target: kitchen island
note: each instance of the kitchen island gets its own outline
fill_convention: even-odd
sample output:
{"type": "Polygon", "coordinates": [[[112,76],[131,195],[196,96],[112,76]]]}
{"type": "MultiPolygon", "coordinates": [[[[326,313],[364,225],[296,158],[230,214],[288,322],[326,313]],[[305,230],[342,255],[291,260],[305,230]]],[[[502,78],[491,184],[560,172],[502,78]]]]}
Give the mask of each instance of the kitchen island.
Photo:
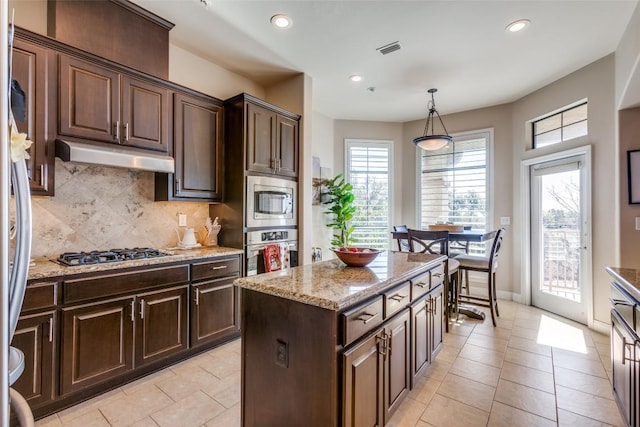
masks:
{"type": "Polygon", "coordinates": [[[353,426],[386,424],[416,379],[427,370],[441,346],[443,335],[443,312],[444,256],[385,251],[367,267],[357,268],[348,267],[336,259],[260,275],[237,279],[234,283],[241,288],[242,384],[242,426],[302,425],[307,426],[353,426]]]}

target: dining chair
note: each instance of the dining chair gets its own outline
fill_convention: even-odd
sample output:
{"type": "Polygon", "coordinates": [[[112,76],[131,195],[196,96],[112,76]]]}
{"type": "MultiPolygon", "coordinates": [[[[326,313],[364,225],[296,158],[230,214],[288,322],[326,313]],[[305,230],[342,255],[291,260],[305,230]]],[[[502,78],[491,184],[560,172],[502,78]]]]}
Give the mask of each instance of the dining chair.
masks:
{"type": "Polygon", "coordinates": [[[410,252],[421,253],[441,254],[447,256],[447,262],[444,263],[445,267],[445,290],[444,294],[445,318],[445,326],[447,333],[449,326],[450,300],[455,308],[457,306],[457,301],[455,297],[457,293],[458,281],[458,269],[460,264],[456,259],[449,257],[449,231],[428,231],[424,230],[408,229],[408,237],[410,252]]]}
{"type": "Polygon", "coordinates": [[[496,327],[496,316],[499,316],[499,312],[496,291],[496,273],[498,266],[497,258],[501,247],[505,231],[503,227],[488,234],[487,240],[493,240],[488,256],[478,256],[465,254],[459,255],[455,258],[459,263],[458,276],[458,286],[455,297],[457,302],[486,307],[490,308],[493,326],[496,327]],[[474,271],[487,273],[487,297],[470,295],[460,295],[460,285],[463,273],[466,273],[470,271],[474,271]]]}
{"type": "Polygon", "coordinates": [[[396,240],[398,246],[398,250],[402,252],[406,252],[410,251],[408,235],[408,227],[405,225],[398,225],[393,227],[392,239],[396,240]]]}

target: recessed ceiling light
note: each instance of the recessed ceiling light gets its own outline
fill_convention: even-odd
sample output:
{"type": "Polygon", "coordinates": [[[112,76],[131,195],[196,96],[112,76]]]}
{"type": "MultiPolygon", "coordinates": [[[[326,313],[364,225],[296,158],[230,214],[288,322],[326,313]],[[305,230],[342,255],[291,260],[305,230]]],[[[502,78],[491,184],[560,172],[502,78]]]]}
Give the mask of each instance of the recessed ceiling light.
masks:
{"type": "Polygon", "coordinates": [[[288,28],[292,26],[292,19],[286,15],[282,14],[277,14],[273,16],[272,16],[270,20],[273,26],[277,28],[282,29],[288,28]]]}
{"type": "Polygon", "coordinates": [[[363,80],[363,77],[361,75],[355,74],[349,77],[350,80],[354,82],[358,82],[363,80]]]}
{"type": "Polygon", "coordinates": [[[522,30],[527,27],[530,23],[531,22],[527,19],[522,19],[515,21],[506,26],[506,30],[510,32],[517,32],[522,30]]]}

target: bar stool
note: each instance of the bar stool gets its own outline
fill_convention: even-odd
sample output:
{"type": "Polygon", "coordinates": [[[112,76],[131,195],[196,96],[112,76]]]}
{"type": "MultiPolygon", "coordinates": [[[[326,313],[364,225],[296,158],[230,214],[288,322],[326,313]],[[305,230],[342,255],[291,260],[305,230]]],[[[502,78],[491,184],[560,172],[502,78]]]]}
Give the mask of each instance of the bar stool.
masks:
{"type": "Polygon", "coordinates": [[[495,316],[499,316],[499,312],[495,286],[496,272],[498,265],[497,258],[501,247],[505,229],[503,228],[489,233],[488,240],[493,239],[492,246],[488,256],[484,257],[464,254],[458,255],[455,259],[459,262],[458,277],[458,285],[456,293],[456,301],[479,306],[490,308],[493,325],[495,328],[496,324],[495,316]],[[460,295],[460,283],[462,278],[462,274],[469,271],[475,271],[487,273],[488,277],[487,284],[487,297],[482,297],[470,295],[460,295]]]}
{"type": "Polygon", "coordinates": [[[408,229],[408,237],[410,252],[421,253],[426,253],[446,255],[448,259],[445,263],[445,290],[444,295],[445,317],[445,328],[448,333],[450,305],[449,301],[453,300],[455,306],[456,304],[455,294],[457,294],[458,282],[458,270],[460,263],[455,259],[449,257],[449,231],[431,231],[408,229]]]}

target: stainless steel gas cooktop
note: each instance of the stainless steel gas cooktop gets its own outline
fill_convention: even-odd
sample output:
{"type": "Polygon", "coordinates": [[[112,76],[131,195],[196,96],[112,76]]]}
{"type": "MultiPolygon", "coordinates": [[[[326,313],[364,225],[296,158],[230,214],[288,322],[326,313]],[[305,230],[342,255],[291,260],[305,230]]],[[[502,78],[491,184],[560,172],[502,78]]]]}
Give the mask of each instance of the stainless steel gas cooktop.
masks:
{"type": "Polygon", "coordinates": [[[86,252],[67,252],[59,255],[57,262],[66,266],[74,266],[105,263],[161,257],[168,255],[156,249],[150,248],[125,248],[123,249],[97,250],[86,252]]]}

